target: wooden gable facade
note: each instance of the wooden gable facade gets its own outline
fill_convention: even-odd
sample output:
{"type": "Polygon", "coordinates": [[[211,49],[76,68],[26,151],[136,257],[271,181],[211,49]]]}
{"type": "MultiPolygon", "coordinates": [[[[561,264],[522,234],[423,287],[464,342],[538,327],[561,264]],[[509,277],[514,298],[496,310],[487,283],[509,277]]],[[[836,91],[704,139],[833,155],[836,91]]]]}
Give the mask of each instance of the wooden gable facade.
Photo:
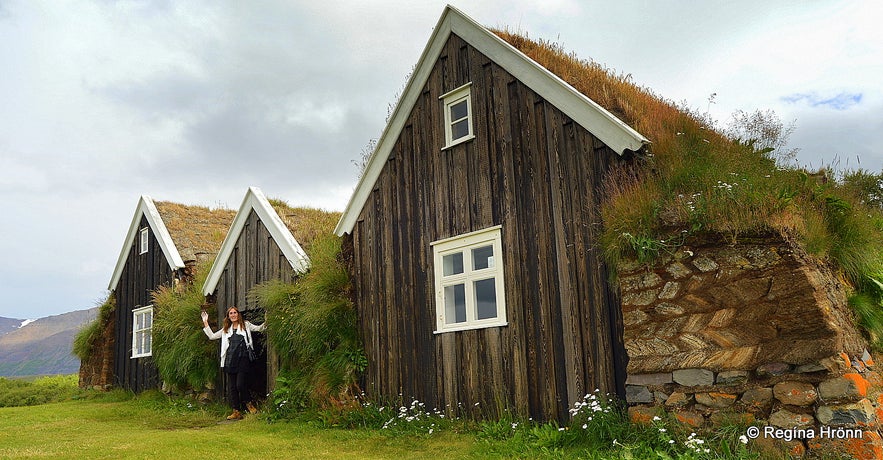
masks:
{"type": "MultiPolygon", "coordinates": [[[[247,192],[203,286],[203,292],[216,311],[218,324],[222,322],[227,310],[232,307],[237,307],[246,319],[257,324],[264,323],[264,308],[248,295],[250,290],[259,284],[273,280],[290,283],[309,268],[309,258],[295,235],[308,245],[315,235],[311,224],[318,220],[333,220],[337,215],[315,209],[290,207],[280,202],[271,203],[257,187],[250,187],[247,192]]],[[[278,370],[272,350],[268,349],[266,354],[261,353],[253,374],[260,377],[251,379],[252,390],[261,396],[267,394],[268,382],[272,382],[278,370]]],[[[255,334],[256,342],[263,340],[262,334],[255,334]]],[[[325,224],[325,231],[331,225],[325,224]]]]}
{"type": "Polygon", "coordinates": [[[344,237],[368,361],[366,389],[374,396],[414,398],[435,408],[499,408],[501,404],[538,419],[566,419],[568,407],[592,390],[623,394],[626,359],[621,337],[621,315],[616,291],[607,283],[608,275],[596,239],[600,232],[599,189],[606,172],[629,151],[638,150],[647,140],[454,8],[447,7],[335,232],[344,237]],[[432,246],[447,239],[498,227],[500,236],[505,324],[452,331],[439,331],[438,275],[432,246]],[[446,148],[444,95],[469,84],[473,138],[446,148]]]}
{"type": "Polygon", "coordinates": [[[185,206],[174,203],[155,202],[148,196],[142,196],[139,201],[109,286],[116,303],[113,320],[113,373],[115,386],[137,392],[159,387],[161,383],[152,356],[152,313],[136,315],[136,311],[149,310],[153,303],[152,292],[161,286],[171,286],[178,282],[189,282],[193,267],[199,258],[214,256],[220,241],[220,237],[232,218],[232,212],[224,210],[211,211],[206,208],[185,206]],[[141,341],[138,345],[132,343],[140,330],[141,341]],[[135,348],[145,347],[140,354],[135,348]]]}
{"type": "Polygon", "coordinates": [[[248,296],[248,291],[257,284],[271,280],[290,282],[309,267],[309,259],[290,229],[260,190],[251,186],[247,192],[205,282],[203,292],[218,308],[219,319],[223,319],[227,308],[236,306],[244,312],[258,308],[248,296]]]}

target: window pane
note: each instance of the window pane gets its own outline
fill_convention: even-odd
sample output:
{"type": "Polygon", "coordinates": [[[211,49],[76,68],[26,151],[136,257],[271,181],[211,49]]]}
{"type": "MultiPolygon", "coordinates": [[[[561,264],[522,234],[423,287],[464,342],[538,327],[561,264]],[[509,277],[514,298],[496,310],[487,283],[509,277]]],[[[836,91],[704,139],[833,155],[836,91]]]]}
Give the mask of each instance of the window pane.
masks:
{"type": "Polygon", "coordinates": [[[135,314],[135,324],[133,330],[137,331],[143,329],[143,315],[141,314],[135,314]]]}
{"type": "Polygon", "coordinates": [[[486,279],[474,282],[474,289],[476,309],[476,316],[478,320],[493,318],[497,317],[497,307],[496,300],[495,279],[493,278],[486,279]]]}
{"type": "Polygon", "coordinates": [[[152,334],[147,333],[149,334],[145,334],[145,344],[143,349],[143,353],[151,353],[152,349],[152,334]]]}
{"type": "Polygon", "coordinates": [[[455,140],[467,136],[469,133],[468,118],[453,124],[451,128],[452,140],[455,140]]]}
{"type": "Polygon", "coordinates": [[[490,245],[482,247],[476,248],[472,250],[473,270],[477,270],[489,268],[494,268],[494,261],[493,246],[490,245]]]}
{"type": "Polygon", "coordinates": [[[134,340],[133,353],[137,355],[142,354],[142,333],[138,332],[136,332],[134,338],[134,340]]]}
{"type": "Polygon", "coordinates": [[[464,269],[463,262],[463,252],[458,252],[460,253],[456,253],[443,256],[443,275],[446,276],[463,273],[464,269]]]}
{"type": "Polygon", "coordinates": [[[455,121],[467,117],[467,102],[465,99],[457,103],[450,106],[451,115],[450,120],[455,121]]]}
{"type": "Polygon", "coordinates": [[[152,326],[152,313],[148,312],[144,314],[145,319],[144,321],[144,325],[145,329],[150,329],[152,326]]]}
{"type": "Polygon", "coordinates": [[[447,324],[466,322],[466,309],[465,284],[456,284],[458,285],[447,286],[444,288],[445,306],[445,320],[447,324]]]}

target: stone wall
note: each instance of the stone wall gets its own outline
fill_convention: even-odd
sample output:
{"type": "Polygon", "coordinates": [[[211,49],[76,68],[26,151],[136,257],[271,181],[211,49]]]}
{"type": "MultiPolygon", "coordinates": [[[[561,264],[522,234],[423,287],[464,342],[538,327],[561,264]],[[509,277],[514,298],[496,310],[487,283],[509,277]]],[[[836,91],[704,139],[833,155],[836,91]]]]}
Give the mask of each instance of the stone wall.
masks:
{"type": "Polygon", "coordinates": [[[664,411],[680,422],[694,428],[713,428],[723,424],[734,423],[759,425],[758,436],[751,441],[766,449],[783,450],[799,457],[809,450],[817,453],[848,452],[855,458],[883,459],[883,444],[878,429],[883,419],[883,381],[870,354],[865,351],[862,357],[850,357],[845,354],[829,357],[814,363],[795,366],[784,363],[769,363],[750,370],[732,370],[716,372],[706,369],[680,369],[663,373],[630,375],[627,384],[627,400],[632,421],[647,422],[664,411]]]}
{"type": "Polygon", "coordinates": [[[626,391],[632,417],[635,421],[648,420],[665,410],[681,422],[694,427],[710,427],[731,421],[784,430],[804,430],[788,442],[761,435],[755,442],[761,445],[774,444],[800,456],[807,450],[849,452],[856,458],[883,458],[883,444],[876,429],[883,420],[883,381],[847,306],[846,286],[826,267],[816,263],[778,236],[731,244],[717,240],[684,246],[649,269],[634,262],[622,263],[618,270],[622,301],[625,345],[629,358],[626,391]],[[820,430],[855,429],[860,436],[837,440],[832,436],[819,436],[820,430]]]}
{"type": "Polygon", "coordinates": [[[628,373],[633,374],[651,373],[691,368],[704,368],[717,371],[753,369],[764,363],[783,362],[794,365],[806,364],[843,352],[853,355],[863,353],[864,341],[854,326],[843,285],[831,272],[795,251],[787,242],[777,238],[733,245],[713,241],[702,245],[684,246],[651,270],[632,262],[619,266],[619,280],[622,296],[625,345],[629,356],[628,373]]]}
{"type": "Polygon", "coordinates": [[[116,311],[109,315],[109,319],[105,324],[101,325],[102,331],[93,347],[90,357],[85,361],[81,361],[79,373],[79,386],[82,388],[89,388],[101,390],[105,390],[110,389],[113,385],[113,362],[114,328],[116,311]]]}

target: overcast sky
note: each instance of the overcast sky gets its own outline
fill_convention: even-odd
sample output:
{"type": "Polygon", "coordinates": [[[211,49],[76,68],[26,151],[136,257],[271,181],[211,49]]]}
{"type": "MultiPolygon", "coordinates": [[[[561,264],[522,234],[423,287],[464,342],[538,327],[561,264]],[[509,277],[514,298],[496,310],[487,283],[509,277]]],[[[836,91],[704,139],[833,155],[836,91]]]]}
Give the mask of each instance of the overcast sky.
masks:
{"type": "MultiPolygon", "coordinates": [[[[446,1],[220,1],[0,0],[0,316],[30,319],[91,307],[103,298],[140,194],[158,199],[236,209],[249,186],[259,186],[267,196],[285,199],[290,203],[342,211],[357,181],[356,159],[369,140],[381,134],[389,110],[445,6],[446,1]]],[[[450,1],[458,8],[486,26],[505,27],[559,43],[569,50],[621,72],[667,99],[685,103],[725,123],[735,110],[773,109],[785,122],[797,121],[790,145],[800,148],[798,163],[813,168],[826,165],[880,171],[883,166],[883,32],[883,8],[870,1],[525,1],[450,1]]]]}

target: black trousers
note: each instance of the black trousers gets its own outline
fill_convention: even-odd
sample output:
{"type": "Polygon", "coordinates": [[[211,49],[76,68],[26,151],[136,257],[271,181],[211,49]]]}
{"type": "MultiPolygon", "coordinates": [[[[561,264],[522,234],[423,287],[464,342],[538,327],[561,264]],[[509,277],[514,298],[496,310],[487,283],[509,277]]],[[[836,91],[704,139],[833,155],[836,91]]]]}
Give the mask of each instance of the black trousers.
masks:
{"type": "Polygon", "coordinates": [[[241,357],[238,361],[237,365],[229,370],[225,369],[227,374],[228,400],[233,410],[246,411],[246,403],[250,402],[250,395],[247,378],[250,368],[250,362],[247,357],[241,357]]]}

